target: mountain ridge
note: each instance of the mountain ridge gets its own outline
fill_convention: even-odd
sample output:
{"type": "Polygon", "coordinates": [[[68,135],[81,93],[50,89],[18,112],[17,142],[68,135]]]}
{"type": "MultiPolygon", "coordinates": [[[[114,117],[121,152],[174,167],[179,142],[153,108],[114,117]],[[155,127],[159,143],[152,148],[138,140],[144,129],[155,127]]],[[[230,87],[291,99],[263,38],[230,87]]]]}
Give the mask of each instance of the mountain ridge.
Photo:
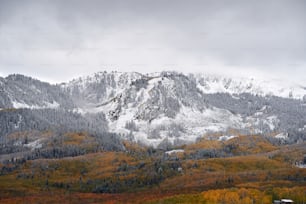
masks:
{"type": "MultiPolygon", "coordinates": [[[[255,79],[216,77],[200,74],[186,74],[170,71],[144,74],[135,72],[99,72],[92,75],[78,78],[66,83],[54,85],[21,75],[11,75],[5,78],[0,78],[0,109],[14,108],[39,109],[55,109],[68,111],[79,114],[83,117],[87,114],[103,114],[108,127],[104,128],[110,131],[121,135],[121,138],[148,145],[158,146],[171,143],[178,145],[193,142],[199,138],[211,133],[217,133],[221,136],[229,136],[230,130],[234,130],[241,133],[254,134],[272,134],[289,133],[296,138],[301,138],[306,126],[306,107],[304,106],[306,90],[301,86],[294,86],[290,83],[277,83],[266,81],[256,81],[255,79]]],[[[68,117],[64,113],[58,117],[68,117]]]]}

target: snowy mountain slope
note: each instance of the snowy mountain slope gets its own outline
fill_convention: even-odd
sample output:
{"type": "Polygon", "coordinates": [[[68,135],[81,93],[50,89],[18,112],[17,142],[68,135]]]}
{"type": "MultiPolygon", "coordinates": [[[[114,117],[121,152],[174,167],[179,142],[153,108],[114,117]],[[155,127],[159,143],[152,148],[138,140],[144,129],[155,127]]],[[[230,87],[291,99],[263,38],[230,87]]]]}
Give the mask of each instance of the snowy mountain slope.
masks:
{"type": "Polygon", "coordinates": [[[82,77],[74,80],[68,83],[61,84],[62,89],[67,93],[72,96],[72,97],[78,105],[84,107],[88,105],[90,106],[94,105],[98,105],[100,103],[104,103],[113,97],[124,91],[124,89],[128,86],[134,81],[143,77],[141,74],[133,72],[129,73],[125,73],[113,72],[109,73],[103,72],[98,72],[92,76],[82,77]]]}
{"type": "Polygon", "coordinates": [[[0,79],[0,108],[25,108],[34,109],[57,108],[62,107],[66,108],[73,107],[73,103],[69,97],[62,92],[58,86],[53,85],[28,77],[21,75],[16,74],[10,75],[8,77],[0,79]]]}
{"type": "MultiPolygon", "coordinates": [[[[81,98],[82,103],[78,103],[78,111],[82,113],[88,112],[92,113],[103,112],[109,121],[109,130],[121,134],[123,138],[130,139],[138,142],[156,146],[165,142],[180,144],[193,141],[197,138],[211,132],[226,132],[230,129],[235,129],[247,133],[264,133],[277,131],[286,120],[279,110],[275,113],[275,103],[272,108],[268,105],[271,95],[287,97],[289,101],[294,100],[289,98],[302,98],[303,90],[300,86],[285,88],[278,87],[272,82],[265,89],[264,85],[252,80],[245,83],[243,79],[213,78],[202,75],[185,75],[174,72],[165,72],[142,75],[138,73],[121,73],[117,72],[107,73],[103,72],[93,76],[79,79],[64,85],[64,89],[69,91],[73,98],[81,98]],[[225,93],[220,99],[225,103],[218,102],[218,93],[225,93]],[[239,108],[244,111],[238,112],[239,108]]],[[[278,98],[274,100],[287,100],[278,98]]]]}
{"type": "Polygon", "coordinates": [[[77,92],[82,92],[84,98],[88,99],[88,96],[94,96],[95,101],[90,100],[90,105],[86,103],[78,109],[81,113],[90,112],[104,112],[109,121],[109,126],[110,130],[122,134],[126,137],[132,137],[138,141],[156,145],[167,137],[166,127],[162,127],[159,123],[163,122],[170,126],[180,126],[179,118],[175,119],[180,113],[180,109],[186,106],[200,112],[207,108],[202,93],[196,88],[196,84],[189,80],[186,76],[177,74],[165,73],[150,75],[142,75],[134,73],[112,73],[110,74],[100,73],[100,77],[108,80],[94,80],[90,77],[85,83],[81,79],[79,83],[73,82],[73,88],[66,88],[70,86],[64,86],[64,89],[69,91],[76,87],[80,87],[77,92]],[[102,86],[105,91],[102,97],[97,97],[97,94],[93,95],[91,86],[102,86]],[[128,123],[132,121],[135,125],[134,130],[128,127],[128,123]],[[162,128],[166,130],[158,130],[162,128]]]}
{"type": "MultiPolygon", "coordinates": [[[[245,134],[274,134],[281,133],[288,134],[290,138],[303,138],[306,132],[306,107],[303,100],[305,89],[298,85],[281,83],[274,81],[263,81],[251,79],[216,77],[197,74],[186,75],[174,72],[166,72],[146,74],[131,72],[100,72],[91,76],[83,77],[58,85],[52,85],[20,75],[12,75],[5,78],[0,78],[0,109],[15,108],[23,108],[45,110],[55,109],[60,112],[64,111],[83,115],[82,125],[88,129],[98,130],[94,126],[103,121],[103,128],[111,132],[120,134],[122,138],[153,146],[172,144],[182,144],[191,142],[210,133],[217,133],[221,135],[233,135],[229,132],[233,130],[245,134]],[[94,115],[102,115],[103,118],[96,120],[94,115]],[[88,126],[84,121],[88,119],[88,126]]],[[[7,130],[19,130],[12,123],[7,130]]],[[[69,125],[69,120],[67,126],[75,128],[75,124],[69,125]]],[[[60,114],[59,117],[69,118],[60,114]]],[[[14,121],[18,122],[18,116],[14,121]]]]}
{"type": "Polygon", "coordinates": [[[199,89],[205,93],[225,93],[234,94],[249,93],[254,95],[263,96],[276,96],[286,98],[303,99],[304,96],[306,96],[306,88],[298,84],[290,82],[283,80],[269,80],[249,78],[232,78],[220,76],[216,76],[201,74],[191,74],[190,76],[196,80],[199,89]]]}
{"type": "Polygon", "coordinates": [[[128,139],[132,138],[135,141],[156,146],[167,139],[171,143],[177,143],[190,142],[210,131],[224,131],[230,126],[240,128],[240,124],[235,121],[240,121],[239,117],[235,116],[227,111],[211,107],[206,103],[203,94],[196,88],[196,84],[183,75],[163,73],[159,76],[152,77],[148,75],[140,80],[136,80],[127,87],[124,92],[119,92],[117,96],[113,98],[109,102],[98,105],[94,110],[97,111],[99,110],[105,113],[109,120],[109,129],[114,132],[120,133],[128,139]],[[224,122],[225,117],[228,121],[224,122]]]}

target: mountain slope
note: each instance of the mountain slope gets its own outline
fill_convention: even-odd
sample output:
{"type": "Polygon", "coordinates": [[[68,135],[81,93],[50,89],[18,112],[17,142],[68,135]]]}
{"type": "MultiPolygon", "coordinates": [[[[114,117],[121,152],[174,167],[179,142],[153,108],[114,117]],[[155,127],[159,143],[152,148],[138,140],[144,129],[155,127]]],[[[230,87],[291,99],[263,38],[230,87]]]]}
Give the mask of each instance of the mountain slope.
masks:
{"type": "MultiPolygon", "coordinates": [[[[174,72],[166,72],[146,74],[131,72],[122,73],[118,72],[100,72],[93,75],[76,79],[70,82],[57,85],[53,85],[20,75],[11,75],[5,78],[0,78],[0,109],[17,108],[29,108],[34,113],[36,109],[46,110],[46,114],[49,114],[48,109],[55,109],[59,112],[78,114],[88,122],[88,127],[94,131],[99,131],[98,125],[99,121],[87,116],[89,114],[94,115],[101,114],[106,118],[100,121],[104,130],[120,134],[122,138],[144,144],[163,147],[172,144],[178,145],[192,142],[201,137],[216,133],[220,136],[231,136],[231,134],[263,134],[276,135],[280,133],[287,134],[292,141],[304,139],[306,123],[306,107],[303,100],[306,91],[302,86],[269,81],[264,81],[249,79],[215,77],[198,74],[186,75],[174,72]]],[[[66,114],[61,114],[58,118],[67,118],[65,126],[70,127],[75,127],[66,114]]],[[[6,134],[15,131],[22,130],[19,128],[6,128],[6,134]]],[[[18,119],[13,122],[10,127],[17,127],[18,119]]],[[[48,123],[47,128],[53,125],[48,123]]],[[[46,120],[40,120],[42,124],[46,120]]]]}
{"type": "Polygon", "coordinates": [[[262,97],[269,96],[276,96],[285,98],[302,99],[306,96],[306,88],[296,83],[278,79],[272,80],[259,79],[249,78],[231,78],[222,76],[218,76],[199,74],[192,74],[191,76],[197,83],[199,89],[205,93],[211,94],[212,93],[224,93],[235,94],[248,93],[253,95],[264,96],[262,97]]]}
{"type": "Polygon", "coordinates": [[[264,88],[268,82],[262,85],[254,80],[244,82],[242,79],[216,78],[206,77],[202,75],[185,75],[174,72],[166,72],[149,74],[112,72],[112,73],[100,72],[91,77],[82,78],[63,85],[64,90],[68,91],[77,102],[80,97],[82,102],[77,105],[77,111],[84,113],[89,112],[94,113],[103,112],[108,120],[110,130],[121,134],[124,138],[151,145],[166,144],[170,143],[179,144],[194,141],[198,138],[215,131],[220,134],[227,134],[230,129],[234,129],[244,133],[261,133],[286,132],[290,129],[304,131],[304,117],[305,109],[302,101],[294,98],[301,98],[304,90],[300,86],[294,87],[279,87],[275,93],[271,91],[278,85],[271,82],[268,89],[264,88]],[[289,90],[287,97],[278,97],[278,95],[286,95],[289,90]],[[289,119],[297,121],[287,123],[289,119]]]}
{"type": "Polygon", "coordinates": [[[32,78],[17,74],[7,76],[6,78],[0,78],[0,109],[7,108],[24,108],[37,109],[52,108],[56,108],[60,107],[67,108],[73,107],[73,103],[70,98],[61,91],[59,86],[51,85],[48,83],[37,80],[32,78]]]}

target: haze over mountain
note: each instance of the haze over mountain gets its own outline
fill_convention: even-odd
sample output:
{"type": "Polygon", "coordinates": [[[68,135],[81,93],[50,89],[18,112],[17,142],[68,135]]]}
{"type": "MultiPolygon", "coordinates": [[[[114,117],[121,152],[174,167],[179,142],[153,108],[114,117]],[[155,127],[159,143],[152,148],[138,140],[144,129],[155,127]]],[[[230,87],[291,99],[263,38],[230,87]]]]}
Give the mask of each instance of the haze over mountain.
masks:
{"type": "Polygon", "coordinates": [[[12,73],[20,73],[53,82],[58,82],[71,79],[77,76],[93,73],[101,70],[114,71],[137,71],[142,73],[169,70],[175,70],[181,72],[195,72],[214,73],[238,76],[267,76],[302,82],[305,81],[305,54],[306,46],[305,39],[306,32],[305,0],[284,0],[252,1],[236,0],[229,2],[225,0],[191,0],[187,2],[182,0],[169,0],[165,1],[115,0],[111,1],[95,0],[86,1],[82,0],[49,1],[45,0],[40,1],[34,0],[21,1],[15,0],[0,0],[0,60],[0,76],[5,76],[12,73]]]}

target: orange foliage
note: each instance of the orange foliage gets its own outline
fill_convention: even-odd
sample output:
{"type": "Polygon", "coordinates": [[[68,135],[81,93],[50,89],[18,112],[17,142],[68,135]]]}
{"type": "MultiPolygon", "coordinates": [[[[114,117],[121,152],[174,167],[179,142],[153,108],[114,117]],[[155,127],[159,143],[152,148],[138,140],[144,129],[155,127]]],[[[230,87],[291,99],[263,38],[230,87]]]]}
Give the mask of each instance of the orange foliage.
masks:
{"type": "Polygon", "coordinates": [[[241,188],[243,189],[231,189],[213,190],[207,191],[202,193],[204,199],[207,203],[214,204],[224,203],[229,204],[255,204],[257,203],[268,204],[272,203],[272,199],[271,196],[266,195],[262,192],[258,190],[254,189],[247,189],[241,188]]]}

